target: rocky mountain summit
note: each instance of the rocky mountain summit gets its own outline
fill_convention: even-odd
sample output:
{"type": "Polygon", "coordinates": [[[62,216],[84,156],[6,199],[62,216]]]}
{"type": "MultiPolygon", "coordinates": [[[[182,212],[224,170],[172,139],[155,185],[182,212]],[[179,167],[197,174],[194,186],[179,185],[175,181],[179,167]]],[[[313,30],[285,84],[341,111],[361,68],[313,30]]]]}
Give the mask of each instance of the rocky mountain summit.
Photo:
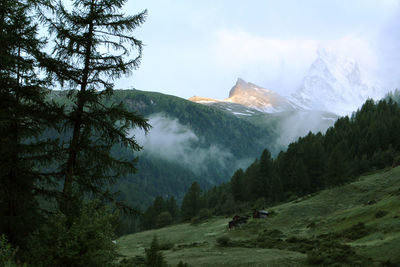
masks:
{"type": "Polygon", "coordinates": [[[229,93],[229,97],[223,100],[218,100],[210,98],[196,96],[189,98],[190,101],[204,104],[221,103],[230,103],[239,104],[258,111],[265,113],[273,113],[277,112],[295,110],[300,108],[297,105],[287,99],[272,91],[261,87],[252,83],[246,81],[240,78],[238,78],[237,82],[232,88],[229,93]]]}

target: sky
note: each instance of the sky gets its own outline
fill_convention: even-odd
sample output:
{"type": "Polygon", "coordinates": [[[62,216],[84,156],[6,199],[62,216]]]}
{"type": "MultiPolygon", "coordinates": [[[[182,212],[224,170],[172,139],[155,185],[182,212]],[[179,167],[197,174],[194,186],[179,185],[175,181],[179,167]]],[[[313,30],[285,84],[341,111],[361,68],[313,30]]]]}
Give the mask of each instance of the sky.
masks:
{"type": "Polygon", "coordinates": [[[156,91],[185,98],[195,95],[220,99],[227,98],[229,91],[235,83],[238,77],[284,95],[289,95],[296,90],[310,65],[316,57],[316,52],[319,47],[327,48],[342,56],[354,58],[368,74],[382,82],[389,88],[397,86],[400,75],[400,4],[398,0],[272,0],[250,0],[246,1],[232,0],[128,0],[124,8],[124,13],[133,15],[147,8],[148,14],[147,20],[135,33],[137,38],[145,43],[141,65],[131,76],[122,78],[116,82],[116,88],[128,89],[133,88],[148,91],[156,91]]]}

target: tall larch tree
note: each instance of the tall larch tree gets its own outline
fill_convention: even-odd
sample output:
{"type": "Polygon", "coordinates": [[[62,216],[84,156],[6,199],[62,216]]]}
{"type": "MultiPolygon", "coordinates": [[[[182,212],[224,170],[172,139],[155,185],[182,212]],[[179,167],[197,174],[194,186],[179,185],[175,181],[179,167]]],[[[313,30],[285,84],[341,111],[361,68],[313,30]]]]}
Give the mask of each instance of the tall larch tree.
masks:
{"type": "Polygon", "coordinates": [[[127,16],[121,11],[126,0],[74,0],[71,8],[66,8],[62,2],[50,1],[47,12],[42,12],[42,19],[48,26],[50,33],[54,38],[54,47],[52,55],[44,61],[50,75],[59,82],[61,88],[68,91],[68,95],[71,105],[65,105],[63,131],[68,140],[63,143],[63,155],[57,177],[62,186],[60,208],[64,214],[71,215],[74,211],[75,195],[80,196],[86,193],[102,198],[113,199],[113,195],[105,189],[112,184],[123,174],[135,171],[135,157],[123,157],[112,153],[113,146],[120,145],[135,151],[142,149],[133,137],[129,135],[131,130],[136,127],[147,131],[150,126],[142,116],[128,111],[121,103],[112,103],[106,102],[107,98],[113,96],[114,80],[128,74],[139,66],[142,53],[142,42],[133,37],[133,31],[145,21],[147,10],[132,16],[127,16]]]}

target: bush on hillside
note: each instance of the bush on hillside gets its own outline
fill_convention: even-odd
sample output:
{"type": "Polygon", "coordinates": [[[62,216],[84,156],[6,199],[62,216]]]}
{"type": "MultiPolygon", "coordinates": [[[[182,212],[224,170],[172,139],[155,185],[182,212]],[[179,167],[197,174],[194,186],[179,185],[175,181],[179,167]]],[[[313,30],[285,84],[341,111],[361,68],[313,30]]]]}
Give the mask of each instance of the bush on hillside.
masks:
{"type": "Polygon", "coordinates": [[[118,265],[118,267],[144,267],[145,265],[145,258],[142,256],[138,256],[137,254],[137,256],[130,258],[128,258],[122,259],[118,265]]]}
{"type": "Polygon", "coordinates": [[[167,226],[171,224],[173,219],[172,220],[172,215],[167,211],[163,212],[161,212],[158,216],[156,220],[156,226],[157,228],[161,228],[167,226]]]}
{"type": "Polygon", "coordinates": [[[218,245],[225,247],[229,245],[230,243],[231,242],[229,237],[227,236],[222,236],[218,238],[217,237],[217,241],[216,239],[218,245]]]}
{"type": "Polygon", "coordinates": [[[200,210],[197,216],[196,216],[191,219],[191,224],[197,224],[206,220],[212,217],[212,215],[209,209],[204,208],[200,210]]]}
{"type": "Polygon", "coordinates": [[[351,246],[333,241],[327,241],[323,240],[314,244],[314,248],[307,252],[307,263],[311,265],[325,266],[329,265],[340,266],[346,265],[353,266],[371,266],[371,261],[355,253],[354,249],[351,246]]]}
{"type": "Polygon", "coordinates": [[[383,210],[379,210],[375,215],[376,218],[380,218],[385,216],[389,213],[387,211],[383,210]]]}
{"type": "Polygon", "coordinates": [[[189,267],[189,264],[188,263],[184,263],[181,261],[180,261],[177,266],[178,267],[189,267]]]}
{"type": "Polygon", "coordinates": [[[369,232],[364,223],[360,222],[345,230],[342,233],[343,236],[351,240],[356,240],[361,238],[369,234],[369,232]]]}

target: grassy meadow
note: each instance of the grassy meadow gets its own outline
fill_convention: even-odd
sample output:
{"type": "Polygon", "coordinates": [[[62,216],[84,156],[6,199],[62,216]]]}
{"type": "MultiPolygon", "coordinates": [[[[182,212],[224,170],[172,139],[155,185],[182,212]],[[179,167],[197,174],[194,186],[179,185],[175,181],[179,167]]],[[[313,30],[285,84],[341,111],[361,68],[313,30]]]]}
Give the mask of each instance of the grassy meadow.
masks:
{"type": "MultiPolygon", "coordinates": [[[[395,266],[400,263],[400,166],[359,177],[356,181],[342,186],[324,190],[283,204],[268,208],[274,214],[266,219],[249,219],[248,223],[229,231],[227,226],[231,218],[215,217],[195,225],[187,223],[124,236],[117,240],[120,255],[127,258],[144,255],[145,248],[149,247],[152,237],[156,235],[163,249],[163,253],[169,264],[175,265],[180,261],[186,262],[191,266],[287,266],[324,265],[395,266]]],[[[248,213],[239,215],[251,215],[250,209],[248,213]]]]}

